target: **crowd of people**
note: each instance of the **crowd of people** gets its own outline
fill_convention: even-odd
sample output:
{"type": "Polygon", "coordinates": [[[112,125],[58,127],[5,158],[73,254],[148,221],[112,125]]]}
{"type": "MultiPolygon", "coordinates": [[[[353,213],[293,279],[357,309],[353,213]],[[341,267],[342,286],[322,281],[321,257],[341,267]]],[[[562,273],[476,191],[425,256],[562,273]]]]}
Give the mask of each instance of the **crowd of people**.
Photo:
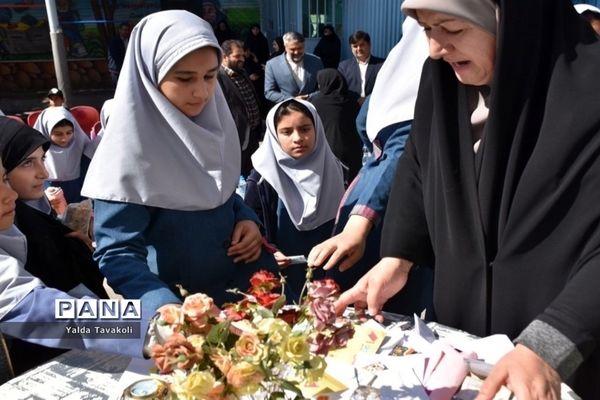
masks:
{"type": "Polygon", "coordinates": [[[305,36],[291,30],[270,44],[257,25],[251,26],[245,42],[235,39],[218,13],[205,20],[188,11],[170,10],[148,15],[132,28],[121,26],[127,51],[114,44],[116,95],[102,107],[102,131],[93,141],[61,101],[61,91],[49,93],[50,106],[39,115],[34,127],[0,116],[0,330],[9,337],[17,373],[56,355],[56,349],[88,348],[142,356],[148,342],[145,334],[136,340],[42,339],[25,329],[15,329],[13,322],[50,322],[55,298],[108,298],[107,288],[129,299],[143,300],[143,334],[160,307],[183,302],[180,289],[209,294],[218,305],[236,298],[228,289],[245,287],[251,274],[263,268],[285,275],[288,301],[298,300],[307,268],[336,280],[344,291],[335,306],[340,314],[350,304],[381,321],[381,311],[414,314],[478,335],[507,334],[517,346],[495,365],[476,399],[492,399],[503,384],[520,399],[559,399],[562,380],[585,399],[600,396],[600,320],[595,285],[600,265],[600,210],[594,206],[600,173],[597,81],[590,77],[600,65],[596,9],[574,8],[569,0],[404,0],[403,37],[384,59],[371,54],[371,36],[360,29],[348,36],[352,57],[340,61],[341,42],[332,25],[324,25],[314,55],[305,51],[305,36]],[[93,246],[90,237],[65,227],[45,193],[48,186],[61,187],[69,204],[92,198],[94,211],[93,246]],[[307,257],[302,267],[295,264],[298,255],[307,257]],[[238,195],[240,182],[246,182],[244,193],[238,195]],[[92,160],[82,171],[82,159],[92,160]]]}

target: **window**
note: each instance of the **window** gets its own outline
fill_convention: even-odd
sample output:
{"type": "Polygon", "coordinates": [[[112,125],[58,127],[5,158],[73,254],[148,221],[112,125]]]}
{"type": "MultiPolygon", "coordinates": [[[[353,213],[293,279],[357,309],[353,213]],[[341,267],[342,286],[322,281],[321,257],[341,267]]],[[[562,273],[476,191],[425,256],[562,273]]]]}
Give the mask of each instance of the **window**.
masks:
{"type": "Polygon", "coordinates": [[[341,26],[342,10],[342,0],[303,0],[303,33],[306,38],[318,38],[320,35],[320,31],[323,25],[328,24],[332,24],[338,34],[341,26]]]}

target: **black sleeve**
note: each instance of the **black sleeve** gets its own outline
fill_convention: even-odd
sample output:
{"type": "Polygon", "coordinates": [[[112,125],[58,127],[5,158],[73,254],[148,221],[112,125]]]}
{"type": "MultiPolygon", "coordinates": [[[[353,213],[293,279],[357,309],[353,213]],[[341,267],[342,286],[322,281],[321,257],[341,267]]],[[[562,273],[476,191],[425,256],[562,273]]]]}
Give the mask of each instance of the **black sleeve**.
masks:
{"type": "Polygon", "coordinates": [[[381,256],[402,258],[423,265],[433,265],[433,254],[424,211],[422,185],[419,164],[416,157],[416,152],[413,140],[409,137],[407,141],[406,148],[399,160],[394,180],[392,186],[384,220],[381,247],[381,256]]]}

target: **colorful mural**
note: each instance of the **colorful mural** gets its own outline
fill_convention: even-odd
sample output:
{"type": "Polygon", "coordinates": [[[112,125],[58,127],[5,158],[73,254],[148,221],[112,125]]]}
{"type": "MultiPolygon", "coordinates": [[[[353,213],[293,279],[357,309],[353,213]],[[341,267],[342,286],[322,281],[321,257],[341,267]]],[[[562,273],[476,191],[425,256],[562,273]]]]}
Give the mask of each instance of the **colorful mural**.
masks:
{"type": "MultiPolygon", "coordinates": [[[[76,90],[90,88],[106,88],[114,86],[107,67],[107,53],[108,43],[118,34],[119,24],[126,22],[133,25],[145,16],[162,9],[186,9],[206,19],[216,28],[225,24],[227,28],[222,35],[239,38],[243,37],[251,23],[259,22],[260,14],[257,0],[232,1],[206,0],[55,0],[59,22],[63,32],[72,88],[76,90]]],[[[44,90],[56,85],[51,49],[49,30],[44,0],[5,0],[0,3],[0,93],[9,92],[44,90]]]]}

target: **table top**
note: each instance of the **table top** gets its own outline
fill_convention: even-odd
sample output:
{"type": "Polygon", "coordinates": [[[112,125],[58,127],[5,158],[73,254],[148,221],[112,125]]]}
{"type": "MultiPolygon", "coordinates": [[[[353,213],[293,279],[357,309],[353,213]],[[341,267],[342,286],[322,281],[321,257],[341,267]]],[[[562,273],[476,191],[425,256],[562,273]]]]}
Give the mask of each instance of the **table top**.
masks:
{"type": "Polygon", "coordinates": [[[71,350],[7,382],[0,387],[0,398],[14,400],[29,399],[40,400],[64,399],[109,400],[118,394],[113,392],[118,385],[120,377],[131,361],[130,357],[93,351],[71,350]]]}
{"type": "MultiPolygon", "coordinates": [[[[27,399],[42,400],[63,399],[110,400],[119,399],[125,383],[122,379],[131,379],[130,373],[137,372],[135,367],[136,363],[147,365],[147,360],[133,360],[127,356],[84,350],[71,350],[11,380],[0,386],[0,399],[23,400],[27,399]]],[[[441,337],[458,333],[466,337],[475,338],[471,335],[436,323],[427,324],[441,337]]],[[[457,394],[454,398],[460,400],[472,400],[477,393],[477,388],[480,383],[471,383],[472,387],[457,394]]],[[[563,384],[561,396],[563,400],[574,400],[579,398],[569,387],[563,384]]],[[[410,318],[391,314],[386,317],[389,323],[405,322],[410,323],[410,318]]],[[[344,398],[338,396],[334,396],[330,398],[344,398]]]]}

